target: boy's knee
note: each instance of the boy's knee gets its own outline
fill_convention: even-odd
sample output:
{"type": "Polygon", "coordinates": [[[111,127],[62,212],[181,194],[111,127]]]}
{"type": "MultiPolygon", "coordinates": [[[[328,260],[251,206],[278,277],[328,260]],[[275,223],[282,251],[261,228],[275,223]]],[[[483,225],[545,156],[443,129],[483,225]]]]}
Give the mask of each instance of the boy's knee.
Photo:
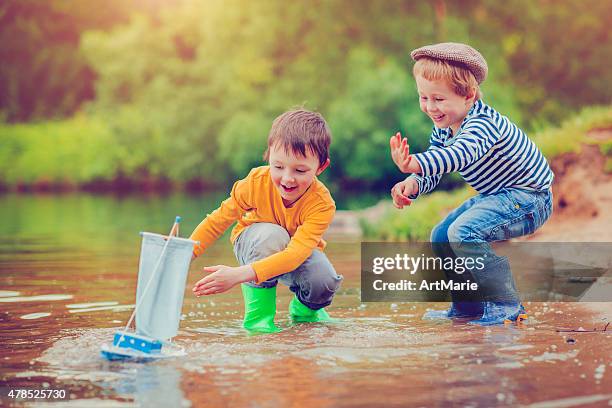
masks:
{"type": "Polygon", "coordinates": [[[311,285],[311,292],[317,297],[321,297],[332,296],[338,289],[340,285],[342,279],[333,269],[327,273],[318,275],[311,285]]]}
{"type": "Polygon", "coordinates": [[[290,241],[290,237],[288,233],[285,229],[278,225],[270,223],[257,223],[250,226],[249,229],[253,228],[253,230],[249,231],[252,238],[252,255],[250,258],[255,260],[264,258],[284,250],[290,241]]]}
{"type": "Polygon", "coordinates": [[[305,276],[305,284],[301,291],[301,301],[312,309],[319,309],[328,306],[331,302],[335,293],[339,288],[343,278],[337,274],[335,270],[327,258],[323,256],[311,261],[308,266],[308,270],[305,276]]]}
{"type": "Polygon", "coordinates": [[[340,285],[342,279],[339,275],[332,276],[320,277],[320,278],[312,281],[308,292],[304,294],[303,303],[312,309],[317,310],[325,307],[331,304],[333,297],[340,285]]]}
{"type": "Polygon", "coordinates": [[[453,222],[449,227],[447,231],[447,236],[448,242],[453,243],[461,243],[468,240],[472,237],[472,229],[468,226],[457,222],[453,222]]]}
{"type": "Polygon", "coordinates": [[[472,258],[484,256],[491,248],[480,231],[473,228],[470,225],[463,223],[456,222],[451,224],[448,230],[449,246],[455,257],[468,257],[472,258]]]}

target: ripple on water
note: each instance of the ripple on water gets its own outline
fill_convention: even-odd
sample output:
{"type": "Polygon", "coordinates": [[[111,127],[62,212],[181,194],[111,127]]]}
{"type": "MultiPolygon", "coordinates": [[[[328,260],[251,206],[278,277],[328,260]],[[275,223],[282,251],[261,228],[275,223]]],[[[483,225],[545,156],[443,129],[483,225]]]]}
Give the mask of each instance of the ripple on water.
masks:
{"type": "Polygon", "coordinates": [[[0,297],[7,297],[18,296],[20,293],[21,292],[13,291],[0,290],[0,297]]]}
{"type": "Polygon", "coordinates": [[[524,367],[524,364],[520,362],[516,361],[508,361],[510,362],[505,362],[496,364],[495,366],[499,368],[509,369],[513,369],[520,368],[524,367]]]}
{"type": "Polygon", "coordinates": [[[21,319],[29,320],[43,318],[43,317],[47,317],[51,315],[51,313],[47,312],[40,312],[38,313],[32,313],[20,316],[21,319]]]}
{"type": "Polygon", "coordinates": [[[187,340],[186,350],[189,355],[190,363],[184,367],[189,371],[200,371],[205,367],[227,370],[239,366],[251,366],[289,358],[294,358],[310,360],[318,365],[325,365],[329,367],[352,366],[371,363],[382,364],[391,360],[408,358],[412,355],[428,352],[418,347],[406,347],[406,344],[423,343],[423,338],[432,336],[416,332],[406,325],[396,323],[387,318],[376,318],[360,318],[346,319],[337,324],[301,325],[292,325],[287,322],[278,322],[279,327],[283,327],[283,331],[274,335],[248,336],[242,329],[238,329],[240,322],[236,320],[234,328],[228,323],[223,328],[213,327],[186,328],[190,333],[197,332],[198,336],[187,340]],[[363,330],[363,320],[368,322],[369,330],[363,330]],[[227,335],[232,336],[232,341],[228,341],[227,335]],[[371,353],[374,348],[377,352],[371,353]]]}
{"type": "Polygon", "coordinates": [[[87,308],[75,309],[74,308],[69,310],[69,313],[84,313],[88,312],[108,310],[119,311],[123,311],[131,309],[132,309],[136,306],[133,304],[129,305],[104,306],[87,308]]]}
{"type": "Polygon", "coordinates": [[[546,362],[555,361],[565,361],[572,358],[576,357],[578,353],[578,350],[574,350],[564,353],[545,352],[541,355],[532,357],[532,361],[548,361],[546,362]]]}
{"type": "Polygon", "coordinates": [[[49,295],[22,296],[0,297],[0,303],[8,303],[29,302],[52,301],[56,301],[63,300],[72,299],[74,295],[62,294],[47,294],[49,295]]]}
{"type": "Polygon", "coordinates": [[[102,302],[86,303],[71,304],[67,304],[66,307],[70,309],[79,309],[96,307],[107,306],[111,306],[118,305],[119,302],[115,301],[110,301],[106,302],[102,302]]]}
{"type": "Polygon", "coordinates": [[[520,344],[516,345],[498,348],[498,351],[516,351],[529,349],[534,348],[534,346],[529,344],[520,344]]]}
{"type": "Polygon", "coordinates": [[[190,327],[185,330],[201,334],[207,334],[221,336],[244,336],[244,329],[237,327],[190,327]]]}

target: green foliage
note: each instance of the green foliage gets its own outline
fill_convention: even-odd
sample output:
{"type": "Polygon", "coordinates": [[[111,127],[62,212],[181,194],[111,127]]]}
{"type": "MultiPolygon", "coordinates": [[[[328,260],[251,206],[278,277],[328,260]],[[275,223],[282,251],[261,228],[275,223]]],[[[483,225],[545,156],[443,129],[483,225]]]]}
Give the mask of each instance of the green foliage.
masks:
{"type": "Polygon", "coordinates": [[[606,22],[612,15],[612,2],[595,0],[576,1],[543,1],[515,0],[511,2],[501,2],[493,0],[483,0],[466,3],[448,3],[453,12],[463,16],[470,26],[470,32],[475,41],[484,41],[497,49],[484,54],[489,62],[501,60],[508,64],[507,88],[515,94],[518,105],[531,127],[537,126],[541,128],[556,124],[569,114],[584,106],[599,104],[609,104],[612,100],[612,72],[608,67],[612,54],[610,31],[606,22]]]}
{"type": "Polygon", "coordinates": [[[87,65],[78,47],[81,33],[88,29],[97,28],[106,28],[125,21],[127,16],[135,7],[121,0],[105,0],[103,8],[81,0],[56,0],[50,1],[28,0],[5,0],[0,3],[0,84],[0,120],[3,116],[10,122],[66,116],[75,112],[83,101],[94,98],[93,86],[94,76],[91,67],[87,65]]]}
{"type": "Polygon", "coordinates": [[[231,118],[222,130],[220,134],[219,159],[228,163],[232,171],[238,175],[244,176],[254,167],[264,165],[263,158],[267,143],[267,136],[271,122],[270,118],[255,114],[243,113],[241,112],[231,118]]]}
{"type": "MultiPolygon", "coordinates": [[[[171,180],[203,178],[214,183],[241,176],[252,166],[260,164],[268,130],[275,116],[296,105],[322,111],[334,129],[333,166],[325,176],[340,181],[362,180],[373,184],[395,174],[388,157],[388,139],[397,129],[408,130],[416,150],[426,148],[430,126],[415,102],[417,98],[408,66],[403,66],[396,57],[372,52],[371,39],[347,39],[336,34],[352,27],[368,32],[366,15],[342,17],[336,14],[341,3],[325,3],[316,9],[304,4],[298,7],[278,1],[265,3],[248,3],[236,8],[226,2],[207,2],[205,8],[196,2],[190,2],[160,15],[155,23],[143,15],[134,16],[129,25],[107,32],[88,32],[83,36],[82,51],[98,76],[96,87],[97,100],[89,108],[107,117],[123,150],[134,152],[131,159],[123,156],[121,170],[128,175],[145,166],[151,175],[167,172],[171,180]],[[331,39],[336,41],[335,47],[321,46],[331,39]],[[179,160],[171,169],[171,160],[179,160]],[[287,20],[300,23],[287,25],[287,20]]],[[[387,9],[374,7],[378,13],[390,13],[387,9]]]]}
{"type": "Polygon", "coordinates": [[[609,174],[610,173],[612,173],[612,158],[607,157],[604,167],[604,171],[609,174]]]}
{"type": "MultiPolygon", "coordinates": [[[[608,140],[600,144],[600,148],[602,152],[606,157],[606,161],[604,167],[604,171],[607,173],[612,173],[612,140],[608,140]]],[[[611,127],[606,131],[611,132],[612,132],[612,127],[611,127]]]]}
{"type": "Polygon", "coordinates": [[[474,194],[473,190],[465,188],[451,192],[442,191],[420,197],[409,206],[401,210],[396,209],[389,203],[381,218],[374,221],[361,220],[361,225],[366,239],[390,241],[428,241],[433,227],[451,210],[474,194]]]}
{"type": "Polygon", "coordinates": [[[115,137],[104,122],[81,116],[77,116],[67,121],[25,125],[0,125],[0,178],[9,184],[56,183],[64,182],[73,183],[82,183],[90,181],[107,179],[115,174],[118,158],[114,149],[115,137]]]}
{"type": "Polygon", "coordinates": [[[370,182],[389,178],[398,173],[395,166],[389,158],[389,139],[398,130],[408,134],[413,152],[427,149],[431,127],[429,120],[419,111],[405,108],[411,104],[416,106],[418,98],[412,78],[405,68],[400,66],[393,60],[379,57],[368,48],[354,49],[349,56],[348,65],[352,68],[348,74],[346,91],[338,96],[330,108],[329,118],[334,136],[332,147],[334,154],[334,165],[332,169],[334,176],[349,179],[370,182]]]}
{"type": "MultiPolygon", "coordinates": [[[[610,15],[610,3],[590,0],[583,4],[564,0],[550,7],[524,0],[507,3],[485,0],[423,2],[346,0],[284,2],[280,0],[202,0],[165,2],[108,0],[103,7],[92,7],[92,2],[71,0],[10,0],[0,3],[0,117],[10,122],[77,116],[60,122],[36,123],[30,126],[3,127],[0,181],[8,184],[48,179],[79,183],[120,176],[134,180],[144,175],[183,183],[195,179],[220,185],[242,176],[253,166],[260,164],[267,134],[273,118],[296,105],[320,111],[331,125],[334,137],[331,168],[323,174],[325,180],[337,185],[386,188],[400,177],[388,157],[388,138],[398,130],[408,135],[413,153],[426,149],[432,123],[419,110],[408,52],[416,47],[439,41],[464,41],[481,50],[489,64],[489,77],[483,85],[485,101],[520,125],[543,129],[584,104],[609,103],[611,75],[606,63],[612,58],[606,15],[610,15]],[[88,166],[73,148],[81,144],[84,152],[104,141],[90,159],[99,165],[88,166]]],[[[446,178],[443,187],[459,185],[457,175],[446,178]]],[[[553,155],[560,143],[545,142],[553,155]]]]}
{"type": "Polygon", "coordinates": [[[588,130],[601,128],[606,129],[612,129],[612,106],[601,106],[599,107],[590,107],[583,109],[580,113],[569,118],[564,121],[557,127],[540,131],[533,136],[534,141],[542,151],[546,157],[550,158],[566,152],[574,152],[579,153],[581,144],[598,144],[603,143],[602,152],[606,153],[606,142],[594,140],[588,137],[588,130]]]}

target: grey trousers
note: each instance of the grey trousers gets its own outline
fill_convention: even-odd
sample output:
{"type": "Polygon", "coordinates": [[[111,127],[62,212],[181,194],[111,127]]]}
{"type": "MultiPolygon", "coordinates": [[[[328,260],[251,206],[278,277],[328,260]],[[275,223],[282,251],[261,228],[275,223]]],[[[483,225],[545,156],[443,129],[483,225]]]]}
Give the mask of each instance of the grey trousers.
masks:
{"type": "MultiPolygon", "coordinates": [[[[253,282],[245,283],[251,287],[270,288],[275,287],[280,282],[288,286],[301,303],[314,310],[323,308],[331,304],[334,294],[338,289],[343,278],[339,276],[325,254],[316,248],[310,256],[295,270],[273,278],[259,284],[253,282]]],[[[268,223],[255,223],[247,228],[239,235],[234,244],[234,254],[241,265],[249,264],[284,250],[290,241],[290,237],[287,231],[279,225],[268,223]]]]}

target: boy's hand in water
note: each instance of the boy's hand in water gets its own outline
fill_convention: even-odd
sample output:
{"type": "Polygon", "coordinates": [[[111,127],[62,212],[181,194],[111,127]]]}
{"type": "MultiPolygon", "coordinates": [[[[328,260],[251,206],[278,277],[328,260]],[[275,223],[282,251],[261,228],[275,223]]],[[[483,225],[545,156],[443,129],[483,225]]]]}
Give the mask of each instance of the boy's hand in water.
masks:
{"type": "Polygon", "coordinates": [[[256,273],[250,265],[245,265],[237,267],[233,267],[222,265],[215,265],[217,266],[204,267],[203,270],[211,273],[196,283],[193,289],[194,294],[197,296],[217,294],[225,292],[234,286],[240,283],[256,280],[256,273]]]}
{"type": "Polygon", "coordinates": [[[405,180],[396,184],[391,190],[391,195],[393,200],[393,204],[396,208],[401,209],[406,205],[411,205],[412,200],[408,197],[411,195],[417,194],[419,189],[417,181],[413,178],[410,177],[405,180]]]}
{"type": "Polygon", "coordinates": [[[421,171],[420,166],[416,160],[412,162],[412,156],[409,151],[409,146],[406,138],[402,138],[400,132],[397,132],[396,135],[391,137],[390,140],[391,155],[394,162],[403,173],[420,173],[421,171]]]}

